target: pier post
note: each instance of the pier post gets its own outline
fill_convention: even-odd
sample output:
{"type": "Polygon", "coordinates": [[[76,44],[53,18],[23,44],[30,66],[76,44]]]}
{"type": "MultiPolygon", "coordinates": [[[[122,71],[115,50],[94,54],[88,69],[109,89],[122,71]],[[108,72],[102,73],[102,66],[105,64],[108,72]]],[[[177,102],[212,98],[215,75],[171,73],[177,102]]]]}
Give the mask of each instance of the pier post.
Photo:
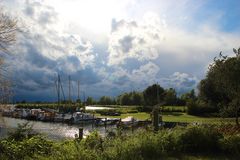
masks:
{"type": "Polygon", "coordinates": [[[83,128],[81,128],[83,127],[79,128],[79,139],[82,140],[83,138],[83,128]]]}
{"type": "Polygon", "coordinates": [[[105,130],[106,132],[107,124],[107,119],[106,117],[104,123],[105,130]]]}
{"type": "Polygon", "coordinates": [[[132,130],[132,134],[134,131],[134,118],[132,118],[131,120],[132,126],[131,124],[132,130]]]}
{"type": "Polygon", "coordinates": [[[154,130],[156,133],[159,129],[159,112],[158,108],[154,108],[153,111],[153,119],[152,123],[153,123],[154,130]]]}
{"type": "Polygon", "coordinates": [[[93,115],[92,126],[92,130],[94,128],[95,116],[93,113],[92,117],[93,115]]]}

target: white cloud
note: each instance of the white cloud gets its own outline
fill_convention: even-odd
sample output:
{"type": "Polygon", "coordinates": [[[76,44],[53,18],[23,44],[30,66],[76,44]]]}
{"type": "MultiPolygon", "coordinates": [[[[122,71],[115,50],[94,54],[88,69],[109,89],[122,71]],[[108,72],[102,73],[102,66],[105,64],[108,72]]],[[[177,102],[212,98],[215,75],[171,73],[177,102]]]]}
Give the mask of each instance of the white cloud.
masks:
{"type": "Polygon", "coordinates": [[[140,61],[151,60],[158,58],[159,54],[159,50],[158,46],[159,42],[163,37],[161,33],[161,29],[165,28],[165,22],[160,22],[156,15],[150,14],[145,17],[144,24],[140,25],[133,21],[127,22],[123,20],[119,21],[113,20],[112,23],[112,31],[109,37],[109,47],[108,49],[110,53],[109,58],[109,65],[116,65],[124,63],[125,60],[129,58],[135,58],[140,61]]]}
{"type": "Polygon", "coordinates": [[[155,14],[151,13],[147,13],[144,17],[143,21],[138,23],[134,21],[128,21],[130,22],[124,20],[118,21],[113,20],[112,25],[112,31],[109,37],[109,58],[108,65],[116,65],[125,63],[125,60],[129,58],[134,58],[140,61],[155,60],[162,57],[159,56],[166,54],[171,55],[177,56],[179,63],[187,63],[193,61],[199,62],[206,63],[211,55],[216,55],[217,52],[221,50],[224,51],[231,51],[232,48],[239,45],[240,41],[239,37],[235,34],[227,33],[219,31],[217,27],[206,25],[199,26],[195,31],[189,31],[179,28],[172,26],[167,25],[164,19],[162,20],[155,14]]]}
{"type": "Polygon", "coordinates": [[[138,84],[142,84],[146,83],[150,84],[156,82],[157,80],[157,75],[160,70],[158,66],[155,64],[151,62],[148,63],[144,65],[143,65],[138,69],[133,70],[131,75],[131,79],[133,82],[137,82],[138,84]]]}
{"type": "Polygon", "coordinates": [[[161,77],[160,82],[164,87],[169,88],[175,88],[178,92],[182,93],[188,91],[188,90],[196,88],[197,84],[199,81],[197,77],[190,75],[186,73],[175,72],[175,73],[166,78],[162,78],[161,77]]]}

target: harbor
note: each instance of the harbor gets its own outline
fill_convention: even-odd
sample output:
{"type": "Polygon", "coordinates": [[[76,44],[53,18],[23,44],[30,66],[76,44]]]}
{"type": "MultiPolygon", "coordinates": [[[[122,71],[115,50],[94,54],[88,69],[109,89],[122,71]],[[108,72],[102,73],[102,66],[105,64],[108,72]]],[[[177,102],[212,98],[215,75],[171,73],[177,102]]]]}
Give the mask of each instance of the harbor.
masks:
{"type": "MultiPolygon", "coordinates": [[[[127,117],[123,119],[119,118],[105,118],[97,117],[93,114],[83,112],[63,113],[59,113],[55,110],[51,109],[32,109],[16,108],[13,106],[1,109],[0,116],[0,135],[2,138],[7,136],[10,131],[14,131],[18,126],[18,124],[23,124],[28,122],[32,126],[33,132],[40,133],[51,139],[57,140],[62,139],[75,138],[79,133],[79,128],[83,128],[83,137],[85,137],[93,131],[98,131],[100,135],[105,136],[108,131],[113,131],[120,127],[124,129],[133,129],[145,126],[152,123],[149,121],[145,121],[136,119],[132,117],[127,117]]],[[[86,107],[91,110],[91,106],[86,107]]],[[[94,107],[94,109],[99,109],[98,107],[94,107]]]]}

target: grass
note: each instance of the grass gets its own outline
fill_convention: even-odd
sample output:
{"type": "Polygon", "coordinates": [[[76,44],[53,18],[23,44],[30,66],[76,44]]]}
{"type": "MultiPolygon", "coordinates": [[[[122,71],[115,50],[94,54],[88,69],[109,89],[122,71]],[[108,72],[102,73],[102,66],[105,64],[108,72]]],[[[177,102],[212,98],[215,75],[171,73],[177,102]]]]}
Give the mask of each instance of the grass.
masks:
{"type": "Polygon", "coordinates": [[[121,114],[121,116],[103,116],[99,114],[95,114],[97,117],[106,118],[106,117],[111,118],[123,118],[121,119],[128,117],[128,116],[132,116],[133,117],[141,120],[145,120],[151,117],[150,116],[148,113],[144,112],[139,112],[137,113],[131,113],[121,114]]]}
{"type": "MultiPolygon", "coordinates": [[[[222,119],[224,118],[206,117],[202,117],[189,115],[185,113],[174,112],[170,112],[168,113],[164,113],[163,117],[163,121],[168,122],[185,122],[192,123],[190,122],[208,123],[220,123],[224,122],[235,123],[235,120],[232,118],[228,118],[222,119]]],[[[145,120],[150,118],[150,114],[145,112],[140,112],[136,113],[133,113],[121,114],[121,116],[101,116],[100,114],[96,114],[96,116],[104,118],[106,117],[115,118],[123,118],[121,119],[128,117],[128,116],[132,116],[133,117],[141,120],[145,120]]]]}
{"type": "Polygon", "coordinates": [[[189,115],[185,113],[176,113],[172,112],[174,113],[164,113],[163,117],[163,121],[172,122],[192,122],[209,123],[213,123],[230,122],[234,122],[234,119],[232,118],[228,118],[222,119],[224,118],[210,117],[204,117],[189,115]]]}
{"type": "Polygon", "coordinates": [[[137,130],[133,133],[127,134],[120,131],[112,132],[105,137],[102,137],[95,131],[82,140],[78,139],[61,141],[51,141],[40,135],[30,135],[26,130],[26,125],[19,127],[16,132],[7,138],[0,140],[0,144],[1,150],[0,159],[10,159],[15,160],[22,159],[61,160],[67,159],[100,160],[154,160],[162,159],[171,160],[175,159],[184,160],[210,160],[217,159],[221,160],[228,159],[239,159],[240,153],[240,134],[233,134],[229,135],[223,134],[218,128],[221,126],[215,125],[199,125],[184,127],[186,128],[178,127],[170,130],[168,129],[162,129],[158,132],[154,132],[149,128],[146,130],[137,130]]]}

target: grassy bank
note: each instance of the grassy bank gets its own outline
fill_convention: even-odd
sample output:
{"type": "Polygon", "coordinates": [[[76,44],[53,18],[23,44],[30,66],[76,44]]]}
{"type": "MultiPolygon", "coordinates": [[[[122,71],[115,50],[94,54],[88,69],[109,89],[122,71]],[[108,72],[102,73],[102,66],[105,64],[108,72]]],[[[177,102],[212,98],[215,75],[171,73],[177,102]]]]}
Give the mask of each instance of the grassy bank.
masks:
{"type": "Polygon", "coordinates": [[[109,132],[108,136],[104,138],[100,136],[97,132],[94,132],[85,139],[81,140],[70,140],[57,142],[48,140],[40,136],[27,136],[19,132],[12,135],[6,139],[0,140],[0,159],[53,159],[60,159],[98,160],[145,160],[168,159],[237,159],[240,155],[240,136],[239,128],[237,129],[237,133],[233,135],[225,134],[220,131],[221,126],[189,126],[191,127],[184,128],[164,129],[154,133],[151,129],[147,130],[140,130],[132,134],[126,134],[120,130],[116,132],[109,132]]]}
{"type": "MultiPolygon", "coordinates": [[[[170,122],[191,122],[208,123],[223,123],[221,122],[235,123],[235,119],[233,118],[220,118],[206,117],[202,117],[189,115],[185,113],[173,112],[167,112],[163,113],[163,121],[170,122]]],[[[139,112],[137,113],[133,113],[121,114],[121,116],[101,116],[100,114],[96,114],[96,116],[101,117],[122,118],[125,118],[129,116],[131,116],[138,119],[143,120],[149,119],[150,118],[150,114],[145,112],[139,112]]]]}

